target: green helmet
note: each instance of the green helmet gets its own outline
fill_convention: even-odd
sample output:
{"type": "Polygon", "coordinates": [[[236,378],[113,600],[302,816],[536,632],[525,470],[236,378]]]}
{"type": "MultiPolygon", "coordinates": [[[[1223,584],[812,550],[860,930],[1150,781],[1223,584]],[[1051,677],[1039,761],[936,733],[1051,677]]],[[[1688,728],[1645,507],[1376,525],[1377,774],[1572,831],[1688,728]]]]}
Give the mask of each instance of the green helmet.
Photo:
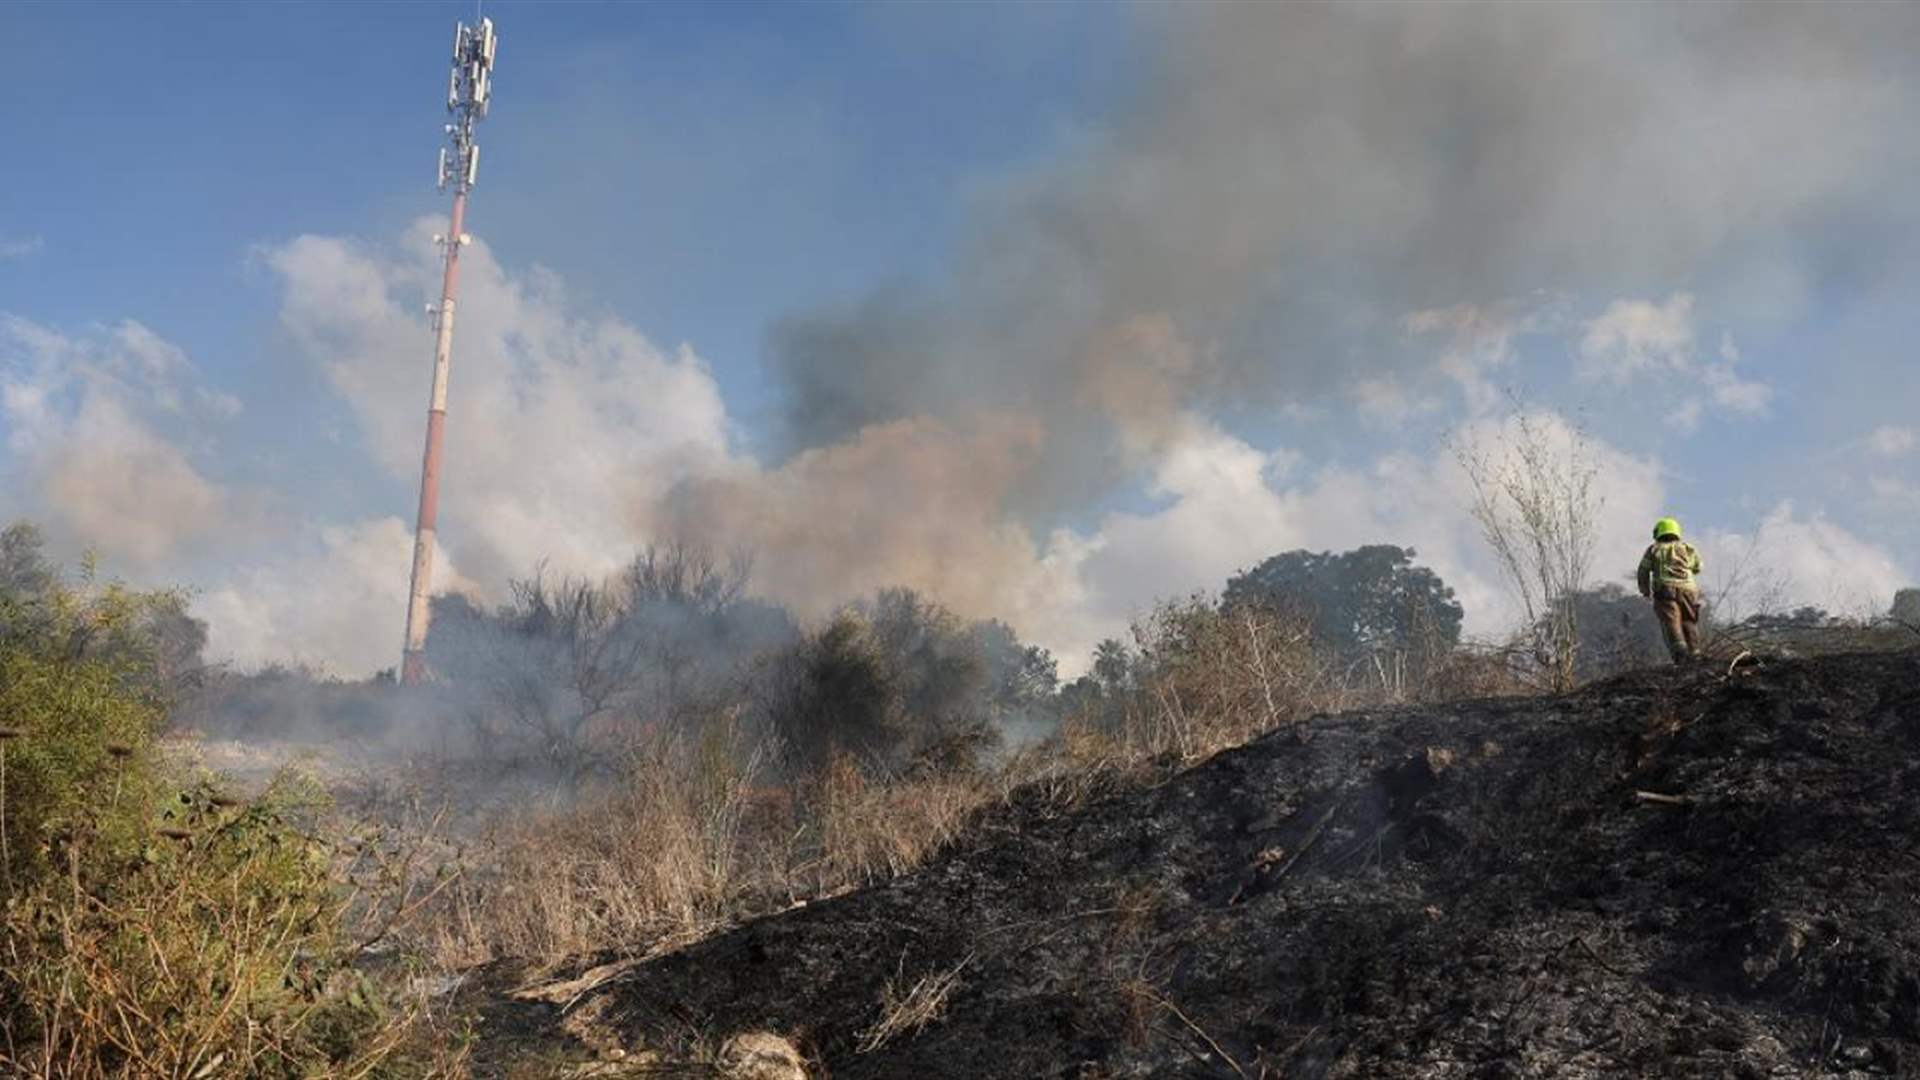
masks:
{"type": "Polygon", "coordinates": [[[1680,523],[1673,517],[1663,517],[1656,521],[1653,527],[1654,540],[1658,540],[1666,536],[1671,536],[1677,539],[1681,537],[1682,533],[1680,523]]]}

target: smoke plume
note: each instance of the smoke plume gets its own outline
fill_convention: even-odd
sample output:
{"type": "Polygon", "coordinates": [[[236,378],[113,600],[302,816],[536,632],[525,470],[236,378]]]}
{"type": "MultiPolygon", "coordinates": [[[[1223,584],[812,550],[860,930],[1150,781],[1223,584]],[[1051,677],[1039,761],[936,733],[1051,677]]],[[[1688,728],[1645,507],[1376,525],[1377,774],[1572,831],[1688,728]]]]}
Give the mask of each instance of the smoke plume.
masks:
{"type": "MultiPolygon", "coordinates": [[[[1896,195],[1916,153],[1900,132],[1915,116],[1920,18],[1912,8],[1530,5],[1183,5],[1167,12],[1167,45],[1137,98],[1084,148],[1005,183],[988,202],[950,266],[934,280],[893,283],[841,308],[796,314],[772,328],[770,371],[783,390],[783,465],[751,482],[689,478],[671,500],[682,527],[752,534],[808,581],[852,582],[834,564],[900,573],[969,609],[1004,602],[1000,586],[1052,569],[1048,597],[1134,594],[1128,577],[1086,580],[1103,559],[1217,575],[1290,534],[1328,544],[1330,532],[1290,518],[1260,522],[1262,541],[1166,535],[1165,546],[1121,560],[1122,536],[1058,534],[1056,527],[1145,479],[1172,516],[1191,506],[1163,476],[1180,461],[1217,450],[1256,504],[1312,499],[1314,490],[1274,492],[1233,460],[1256,453],[1217,425],[1352,395],[1372,416],[1405,417],[1435,380],[1460,386],[1472,408],[1489,404],[1488,372],[1513,361],[1515,334],[1566,323],[1565,307],[1596,312],[1587,330],[1591,353],[1621,352],[1623,377],[1655,361],[1697,372],[1705,399],[1736,413],[1764,411],[1768,388],[1735,375],[1730,339],[1719,362],[1695,362],[1691,350],[1695,307],[1769,326],[1793,319],[1820,280],[1885,278],[1913,246],[1914,202],[1896,195]],[[1652,340],[1626,334],[1635,313],[1664,316],[1652,340]],[[1615,296],[1671,296],[1666,305],[1601,309],[1615,296]],[[956,528],[1008,542],[928,543],[956,528]],[[1039,551],[1018,535],[1052,537],[1039,551]]],[[[1698,424],[1702,400],[1678,405],[1676,426],[1698,424]]],[[[1658,474],[1635,470],[1642,491],[1658,502],[1658,474]]],[[[1454,517],[1436,542],[1463,532],[1454,517]]]]}
{"type": "Polygon", "coordinates": [[[1055,443],[1127,433],[1172,407],[1270,406],[1312,398],[1367,377],[1432,363],[1398,334],[1408,313],[1554,291],[1614,296],[1659,292],[1691,280],[1721,310],[1791,303],[1816,274],[1872,274],[1913,237],[1912,201],[1893,196],[1916,151],[1893,136],[1913,114],[1918,85],[1907,58],[1920,39],[1920,18],[1911,9],[1685,6],[1624,10],[1595,5],[1285,5],[1184,5],[1168,22],[1169,43],[1140,100],[1089,149],[1005,186],[942,281],[892,287],[844,310],[793,317],[773,333],[772,368],[787,390],[786,436],[794,450],[834,443],[875,422],[1021,406],[1043,414],[1050,458],[1079,471],[1086,455],[1055,443]],[[1178,364],[1131,347],[1139,320],[1156,320],[1188,355],[1178,364]],[[1138,401],[1108,388],[1158,373],[1138,401]],[[1862,237],[1862,216],[1884,228],[1862,237]]]}
{"type": "MultiPolygon", "coordinates": [[[[1393,433],[1414,420],[1491,425],[1497,382],[1523,365],[1560,368],[1586,393],[1684,380],[1664,409],[1680,431],[1713,417],[1764,416],[1776,398],[1721,326],[1761,335],[1799,324],[1823,290],[1862,293],[1914,279],[1920,68],[1920,8],[1880,6],[1191,4],[1137,10],[1157,48],[1113,110],[1050,158],[1003,177],[980,199],[957,247],[935,272],[772,321],[764,347],[776,425],[756,457],[700,354],[660,345],[616,316],[582,312],[555,272],[505,268],[482,241],[464,256],[442,524],[444,582],[497,602],[504,582],[541,564],[590,577],[611,572],[647,544],[681,539],[754,554],[755,589],[809,617],[888,584],[920,589],[967,618],[1001,617],[1075,666],[1153,597],[1205,586],[1286,547],[1408,542],[1461,593],[1472,630],[1495,630],[1503,612],[1450,465],[1393,433]]],[[[320,539],[291,552],[238,552],[203,601],[218,641],[253,659],[271,647],[353,671],[390,664],[405,586],[404,515],[417,469],[437,222],[423,220],[392,246],[306,235],[261,251],[282,289],[285,339],[345,408],[380,497],[378,512],[277,525],[320,539]]],[[[273,498],[219,482],[178,415],[217,415],[183,357],[132,329],[61,335],[11,321],[6,393],[14,487],[82,533],[121,539],[131,560],[160,566],[230,537],[273,498]]],[[[1598,443],[1612,478],[1604,527],[1630,554],[1669,477],[1651,450],[1598,443]]],[[[1770,531],[1840,529],[1828,520],[1780,510],[1770,531]]]]}

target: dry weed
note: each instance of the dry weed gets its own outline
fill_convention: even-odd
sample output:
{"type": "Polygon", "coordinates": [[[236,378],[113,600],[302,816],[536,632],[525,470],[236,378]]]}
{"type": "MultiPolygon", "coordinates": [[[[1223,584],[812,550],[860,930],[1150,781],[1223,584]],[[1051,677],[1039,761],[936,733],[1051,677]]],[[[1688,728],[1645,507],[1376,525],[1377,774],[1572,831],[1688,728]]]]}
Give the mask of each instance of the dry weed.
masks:
{"type": "Polygon", "coordinates": [[[956,834],[967,816],[989,798],[991,790],[978,779],[934,774],[885,783],[868,778],[847,759],[837,760],[814,782],[794,788],[764,784],[768,748],[732,727],[714,728],[697,740],[661,738],[634,752],[621,791],[497,832],[445,890],[409,920],[411,936],[440,964],[453,968],[505,956],[548,959],[598,949],[645,950],[691,940],[748,916],[909,871],[956,834]]]}
{"type": "Polygon", "coordinates": [[[939,969],[922,975],[908,985],[903,974],[898,974],[883,988],[879,1015],[875,1022],[857,1035],[858,1053],[872,1053],[900,1036],[916,1034],[941,1016],[952,993],[961,985],[960,976],[975,957],[970,953],[952,968],[939,969]]]}
{"type": "Polygon", "coordinates": [[[819,847],[817,884],[824,889],[896,876],[916,868],[926,856],[952,839],[968,816],[987,800],[986,785],[968,776],[933,775],[889,783],[869,779],[846,757],[833,760],[818,785],[815,801],[819,847]]]}
{"type": "Polygon", "coordinates": [[[497,829],[445,897],[412,921],[414,931],[440,963],[455,967],[504,956],[548,958],[598,948],[692,938],[728,920],[765,869],[749,866],[750,852],[742,833],[755,799],[762,755],[744,744],[735,727],[718,725],[699,740],[660,738],[634,749],[619,792],[551,815],[497,829]]]}
{"type": "Polygon", "coordinates": [[[435,1020],[424,995],[390,995],[347,964],[352,950],[341,941],[342,901],[327,876],[327,845],[302,835],[274,804],[243,805],[205,789],[187,793],[176,825],[157,828],[131,865],[107,879],[95,836],[78,835],[65,842],[62,876],[11,895],[0,928],[5,951],[3,1068],[11,1075],[78,1080],[121,1075],[190,1077],[241,1076],[364,1077],[407,1057],[413,1076],[456,1075],[461,1067],[460,1040],[422,1034],[435,1020]]]}

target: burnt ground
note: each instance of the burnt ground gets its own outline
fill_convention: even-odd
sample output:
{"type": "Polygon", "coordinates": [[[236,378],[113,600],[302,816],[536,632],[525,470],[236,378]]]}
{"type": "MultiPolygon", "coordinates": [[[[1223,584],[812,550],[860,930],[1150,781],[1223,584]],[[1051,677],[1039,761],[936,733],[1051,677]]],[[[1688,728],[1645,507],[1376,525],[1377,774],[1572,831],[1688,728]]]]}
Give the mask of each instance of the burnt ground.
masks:
{"type": "Polygon", "coordinates": [[[742,926],[568,994],[569,1008],[524,1006],[521,1030],[591,1031],[629,1046],[663,1045],[687,1034],[763,1028],[791,1035],[831,1078],[1112,1077],[1920,1076],[1920,656],[1910,652],[1771,662],[1731,675],[1712,667],[1638,672],[1563,697],[1475,702],[1328,716],[1227,752],[1153,787],[1115,788],[1069,805],[1034,786],[983,817],[963,840],[911,876],[742,926]],[[958,970],[940,1018],[863,1054],[859,1036],[879,1018],[883,988],[958,970]]]}

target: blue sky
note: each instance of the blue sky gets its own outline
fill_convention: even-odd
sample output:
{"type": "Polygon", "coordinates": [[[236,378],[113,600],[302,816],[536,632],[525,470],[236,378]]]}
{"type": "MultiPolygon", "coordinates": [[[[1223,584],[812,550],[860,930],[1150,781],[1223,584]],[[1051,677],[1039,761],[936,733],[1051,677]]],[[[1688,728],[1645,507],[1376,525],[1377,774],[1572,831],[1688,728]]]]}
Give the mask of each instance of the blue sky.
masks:
{"type": "MultiPolygon", "coordinates": [[[[472,222],[517,262],[563,267],[582,305],[613,308],[664,341],[698,341],[728,393],[750,408],[758,391],[752,365],[768,317],[854,293],[883,275],[936,270],[973,186],[1052,147],[1112,93],[1129,27],[1091,7],[1005,8],[985,24],[938,7],[917,10],[781,4],[495,3],[483,10],[509,32],[498,106],[482,128],[484,177],[472,222]],[[1079,63],[1053,61],[1069,43],[1079,63]]],[[[0,236],[43,243],[33,259],[0,263],[8,307],[60,325],[123,316],[162,329],[215,378],[245,371],[270,344],[277,293],[248,260],[253,248],[299,234],[384,236],[445,205],[431,186],[451,25],[474,11],[468,3],[24,4],[0,12],[18,57],[0,77],[0,121],[16,163],[0,236]]]]}
{"type": "MultiPolygon", "coordinates": [[[[1585,425],[1607,470],[1603,567],[1631,562],[1645,516],[1678,511],[1725,557],[1759,565],[1779,596],[1868,609],[1920,568],[1920,391],[1912,379],[1920,208],[1909,129],[1920,117],[1919,18],[1900,8],[1504,6],[488,4],[503,43],[469,229],[479,238],[455,347],[445,580],[486,597],[545,557],[590,574],[674,531],[760,549],[764,590],[810,615],[884,583],[912,583],[975,615],[1001,614],[1072,661],[1156,597],[1208,586],[1274,550],[1387,541],[1416,545],[1460,588],[1487,634],[1511,614],[1461,507],[1444,435],[1498,439],[1511,390],[1540,414],[1585,425]]],[[[351,672],[376,666],[397,634],[428,344],[421,306],[432,290],[433,167],[451,26],[470,4],[14,4],[0,8],[14,58],[1,73],[0,364],[6,500],[129,575],[191,582],[220,647],[245,663],[288,654],[351,672]]]]}

